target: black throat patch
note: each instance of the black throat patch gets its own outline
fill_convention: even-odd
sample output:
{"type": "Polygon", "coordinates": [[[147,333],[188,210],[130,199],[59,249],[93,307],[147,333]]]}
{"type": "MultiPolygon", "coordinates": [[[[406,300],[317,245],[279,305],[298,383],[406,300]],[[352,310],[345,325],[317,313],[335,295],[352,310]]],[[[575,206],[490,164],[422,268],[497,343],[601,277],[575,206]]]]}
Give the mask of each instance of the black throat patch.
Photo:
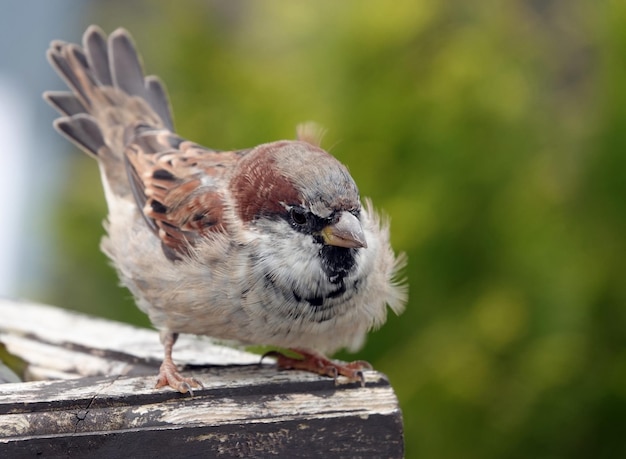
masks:
{"type": "Polygon", "coordinates": [[[339,283],[343,281],[344,277],[350,273],[354,267],[356,262],[356,251],[359,249],[350,248],[346,248],[328,245],[323,245],[320,251],[320,255],[322,262],[322,267],[330,282],[333,283],[339,283]]]}

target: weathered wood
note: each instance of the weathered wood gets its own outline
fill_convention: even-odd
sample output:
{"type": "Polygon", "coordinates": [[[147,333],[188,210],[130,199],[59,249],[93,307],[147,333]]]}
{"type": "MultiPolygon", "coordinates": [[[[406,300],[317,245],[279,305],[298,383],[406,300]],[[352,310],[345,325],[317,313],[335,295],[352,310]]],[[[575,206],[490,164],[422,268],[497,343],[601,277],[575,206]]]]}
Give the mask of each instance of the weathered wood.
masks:
{"type": "Polygon", "coordinates": [[[162,349],[156,332],[69,312],[46,306],[0,300],[0,340],[9,351],[27,361],[30,375],[39,379],[63,378],[58,379],[0,385],[0,457],[42,456],[47,457],[269,457],[403,457],[402,419],[395,394],[384,376],[376,372],[366,372],[366,387],[295,371],[279,372],[270,364],[259,365],[259,356],[212,343],[208,340],[183,336],[175,348],[175,361],[190,363],[188,372],[203,382],[205,389],[194,391],[194,398],[166,389],[153,389],[162,349]]]}
{"type": "MultiPolygon", "coordinates": [[[[104,319],[92,317],[44,305],[0,299],[0,342],[4,343],[9,351],[29,362],[29,379],[53,379],[83,376],[133,374],[146,374],[146,365],[150,367],[149,371],[154,372],[154,366],[162,362],[163,350],[156,332],[104,319]]],[[[182,335],[174,348],[174,357],[178,361],[193,365],[253,364],[259,361],[258,356],[229,347],[218,345],[206,338],[182,335]]]]}

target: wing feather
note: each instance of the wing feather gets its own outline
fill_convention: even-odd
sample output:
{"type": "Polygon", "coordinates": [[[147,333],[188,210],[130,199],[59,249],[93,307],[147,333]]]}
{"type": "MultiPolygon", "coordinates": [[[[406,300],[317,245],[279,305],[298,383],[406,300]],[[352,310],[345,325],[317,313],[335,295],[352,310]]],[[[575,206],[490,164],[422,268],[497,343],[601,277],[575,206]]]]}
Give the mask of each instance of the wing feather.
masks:
{"type": "Polygon", "coordinates": [[[167,130],[146,128],[141,126],[136,129],[135,137],[130,141],[125,154],[130,185],[137,204],[148,225],[162,241],[166,255],[173,259],[186,255],[199,239],[209,237],[212,233],[225,231],[224,210],[225,204],[223,194],[225,188],[226,172],[233,169],[229,166],[241,157],[240,152],[218,152],[185,140],[167,130]]]}

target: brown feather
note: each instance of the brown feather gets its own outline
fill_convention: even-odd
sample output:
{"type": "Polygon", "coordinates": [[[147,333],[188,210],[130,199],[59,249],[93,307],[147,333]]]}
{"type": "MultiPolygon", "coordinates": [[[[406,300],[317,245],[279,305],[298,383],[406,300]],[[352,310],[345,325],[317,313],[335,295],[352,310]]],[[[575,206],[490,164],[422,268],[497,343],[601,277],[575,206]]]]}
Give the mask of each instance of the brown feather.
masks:
{"type": "Polygon", "coordinates": [[[254,150],[254,154],[242,160],[239,170],[231,182],[231,190],[239,203],[238,212],[241,219],[245,222],[249,222],[260,216],[285,212],[284,204],[299,204],[302,200],[301,195],[291,182],[280,172],[275,163],[275,153],[282,146],[286,145],[290,141],[280,141],[263,145],[254,150]]]}
{"type": "Polygon", "coordinates": [[[221,232],[226,230],[224,219],[224,201],[219,190],[223,189],[225,181],[224,174],[240,157],[239,153],[214,151],[185,140],[168,131],[161,129],[151,129],[144,126],[136,126],[134,137],[128,131],[129,142],[126,153],[130,181],[137,204],[149,226],[168,248],[178,257],[189,253],[189,249],[201,238],[209,236],[213,232],[221,232]]]}

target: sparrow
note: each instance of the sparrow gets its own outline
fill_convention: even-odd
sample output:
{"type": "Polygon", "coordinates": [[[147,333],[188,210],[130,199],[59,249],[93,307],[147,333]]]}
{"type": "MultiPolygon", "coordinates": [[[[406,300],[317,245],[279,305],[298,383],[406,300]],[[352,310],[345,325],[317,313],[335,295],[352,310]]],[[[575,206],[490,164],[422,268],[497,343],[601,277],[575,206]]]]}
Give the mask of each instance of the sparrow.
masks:
{"type": "Polygon", "coordinates": [[[359,191],[347,168],[321,147],[318,129],[312,124],[300,125],[296,140],[280,140],[241,150],[220,151],[204,147],[176,135],[166,88],[157,76],[144,76],[141,61],[129,32],[119,28],[108,37],[94,24],[85,31],[82,46],[54,40],[46,53],[50,63],[67,85],[70,91],[46,91],[43,98],[62,115],[53,122],[56,130],[98,161],[108,212],[101,247],[118,272],[121,283],[129,289],[141,309],[159,331],[165,354],[155,387],[169,386],[185,394],[203,386],[196,378],[182,376],[172,359],[172,349],[180,333],[203,335],[247,345],[264,345],[292,351],[272,351],[279,369],[298,369],[363,383],[363,370],[371,368],[366,362],[339,362],[326,357],[341,348],[357,351],[369,331],[385,323],[388,307],[399,315],[407,302],[407,288],[397,275],[405,263],[405,255],[396,256],[390,246],[388,221],[377,216],[369,200],[361,202],[359,191]]]}

